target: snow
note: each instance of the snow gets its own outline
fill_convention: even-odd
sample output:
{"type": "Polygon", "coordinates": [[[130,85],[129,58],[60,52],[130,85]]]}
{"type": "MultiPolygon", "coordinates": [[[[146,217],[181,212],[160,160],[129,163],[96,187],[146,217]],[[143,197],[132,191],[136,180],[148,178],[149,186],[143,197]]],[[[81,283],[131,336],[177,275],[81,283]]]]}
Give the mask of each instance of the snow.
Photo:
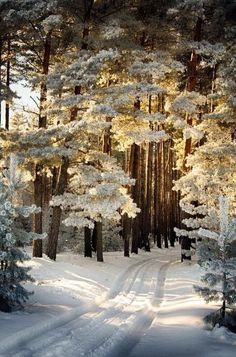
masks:
{"type": "Polygon", "coordinates": [[[212,331],[207,331],[201,318],[218,307],[212,304],[207,304],[196,295],[192,288],[193,284],[199,283],[201,270],[194,261],[190,263],[180,263],[180,252],[178,247],[167,249],[153,249],[151,253],[141,252],[128,258],[123,257],[123,252],[104,253],[105,263],[98,263],[94,260],[67,252],[59,254],[56,263],[46,258],[34,258],[26,264],[31,265],[35,283],[27,284],[27,288],[35,291],[23,310],[16,311],[10,314],[0,313],[1,324],[0,335],[0,357],[16,357],[93,356],[107,356],[111,357],[126,356],[134,357],[149,356],[167,357],[176,356],[235,356],[236,346],[236,335],[223,328],[216,328],[212,331]]]}

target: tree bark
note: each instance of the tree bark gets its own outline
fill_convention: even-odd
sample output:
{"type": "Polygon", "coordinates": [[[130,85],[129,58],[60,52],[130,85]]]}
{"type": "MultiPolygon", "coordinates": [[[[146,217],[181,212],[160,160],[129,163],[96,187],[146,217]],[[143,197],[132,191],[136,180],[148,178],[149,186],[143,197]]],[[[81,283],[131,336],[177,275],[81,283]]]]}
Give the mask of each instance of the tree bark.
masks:
{"type": "MultiPolygon", "coordinates": [[[[8,33],[7,40],[7,57],[6,74],[6,86],[10,91],[10,68],[11,64],[10,60],[11,52],[11,43],[10,36],[8,33]]],[[[6,100],[5,115],[5,127],[8,131],[9,129],[10,111],[10,107],[9,100],[6,100]]]]}
{"type": "Polygon", "coordinates": [[[103,262],[103,248],[102,231],[102,222],[95,222],[97,242],[97,261],[99,262],[103,262]]]}
{"type": "MultiPolygon", "coordinates": [[[[139,205],[140,199],[140,146],[134,143],[133,143],[131,147],[130,154],[130,174],[133,179],[134,177],[136,181],[134,186],[132,186],[131,193],[132,193],[132,197],[134,201],[137,205],[139,205]]],[[[132,236],[131,253],[133,253],[138,254],[138,250],[140,242],[140,214],[136,214],[138,215],[133,219],[132,224],[132,236]]],[[[134,113],[136,110],[140,110],[141,104],[140,99],[141,98],[137,97],[134,102],[134,113]]]]}
{"type": "Polygon", "coordinates": [[[87,257],[92,257],[92,252],[91,235],[91,230],[87,227],[85,227],[84,230],[84,238],[85,236],[84,245],[84,256],[87,257]]]}
{"type": "MultiPolygon", "coordinates": [[[[125,213],[122,218],[122,235],[124,243],[124,256],[129,257],[130,255],[130,244],[131,224],[131,220],[126,213],[125,213]]],[[[129,169],[130,167],[129,161],[130,159],[130,151],[128,148],[125,153],[124,159],[123,162],[123,167],[124,171],[130,175],[129,169]]],[[[130,187],[128,187],[128,192],[130,192],[130,187]]]]}
{"type": "MultiPolygon", "coordinates": [[[[54,206],[52,212],[52,219],[51,221],[49,233],[47,246],[46,253],[49,258],[53,260],[56,260],[57,247],[58,241],[59,228],[60,228],[62,210],[60,206],[54,206]]],[[[69,165],[69,161],[68,157],[62,157],[62,162],[59,180],[55,194],[56,196],[58,195],[62,195],[65,191],[65,190],[67,183],[67,172],[69,165]]]]}
{"type": "MultiPolygon", "coordinates": [[[[34,215],[34,231],[40,235],[43,231],[43,208],[44,186],[44,181],[42,172],[42,165],[36,165],[34,187],[34,199],[36,206],[41,207],[41,212],[34,215]]],[[[47,88],[45,83],[42,82],[40,92],[40,107],[39,124],[39,128],[46,128],[47,124],[47,118],[43,110],[43,108],[47,99],[47,88]]],[[[47,75],[49,71],[50,58],[51,52],[51,32],[49,32],[46,37],[44,45],[44,52],[42,74],[47,75]]],[[[38,239],[33,241],[33,257],[42,257],[42,240],[38,239]]]]}
{"type": "MultiPolygon", "coordinates": [[[[188,78],[186,88],[190,92],[195,90],[196,88],[197,76],[197,70],[198,56],[196,53],[194,49],[193,48],[191,55],[191,56],[188,67],[188,78]]],[[[191,153],[192,149],[192,139],[190,138],[186,140],[185,145],[184,154],[183,169],[186,173],[187,170],[186,161],[187,156],[191,153]]],[[[198,18],[195,28],[194,33],[194,41],[198,42],[201,41],[202,23],[202,19],[198,18]]],[[[191,115],[187,115],[187,124],[192,127],[193,121],[191,115]]]]}
{"type": "Polygon", "coordinates": [[[2,53],[3,41],[1,35],[0,36],[0,126],[1,128],[2,120],[2,111],[1,107],[2,101],[2,88],[1,90],[2,86],[2,53]]]}
{"type": "Polygon", "coordinates": [[[97,250],[97,243],[96,228],[96,223],[92,233],[92,249],[96,254],[97,250]]]}
{"type": "MultiPolygon", "coordinates": [[[[35,173],[36,171],[36,176],[34,182],[34,201],[36,206],[42,208],[43,204],[42,200],[43,198],[42,194],[43,186],[42,176],[41,172],[42,168],[42,165],[36,164],[35,173]]],[[[34,214],[34,223],[33,221],[34,228],[34,232],[39,233],[37,234],[42,234],[42,212],[40,212],[34,214]]],[[[36,257],[42,257],[43,252],[42,251],[42,239],[38,239],[33,241],[33,256],[36,257]]]]}
{"type": "Polygon", "coordinates": [[[125,257],[129,257],[130,256],[129,251],[129,243],[130,245],[129,236],[130,232],[129,223],[130,221],[128,216],[126,212],[123,216],[122,221],[123,229],[123,233],[124,249],[124,255],[125,257]]]}
{"type": "MultiPolygon", "coordinates": [[[[131,177],[136,179],[136,183],[135,184],[132,188],[132,197],[134,201],[134,202],[138,204],[139,200],[139,167],[140,151],[140,147],[136,144],[132,144],[131,151],[131,177]]],[[[132,226],[132,239],[131,252],[137,254],[138,254],[138,250],[140,239],[140,214],[136,214],[138,215],[133,219],[132,226]]]]}

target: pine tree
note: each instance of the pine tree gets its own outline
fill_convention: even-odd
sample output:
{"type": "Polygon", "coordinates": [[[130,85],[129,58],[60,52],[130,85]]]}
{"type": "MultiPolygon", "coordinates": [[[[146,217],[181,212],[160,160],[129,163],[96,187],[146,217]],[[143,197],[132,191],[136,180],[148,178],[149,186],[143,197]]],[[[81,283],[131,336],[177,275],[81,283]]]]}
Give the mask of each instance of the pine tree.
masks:
{"type": "Polygon", "coordinates": [[[26,290],[22,285],[22,282],[33,280],[28,272],[30,268],[26,267],[25,268],[21,263],[30,258],[20,246],[33,239],[37,239],[38,235],[32,232],[28,232],[24,229],[19,227],[16,220],[20,217],[28,217],[39,210],[36,206],[25,206],[20,203],[19,193],[25,186],[25,179],[17,167],[17,160],[16,156],[11,155],[10,162],[10,168],[4,171],[0,179],[0,259],[1,263],[0,270],[0,310],[5,311],[10,311],[14,307],[21,304],[26,301],[31,293],[26,290]]]}
{"type": "Polygon", "coordinates": [[[236,258],[232,253],[232,244],[236,239],[236,219],[228,220],[228,200],[225,196],[220,196],[219,201],[219,217],[220,223],[218,232],[214,232],[203,228],[199,229],[198,233],[200,237],[203,237],[203,241],[200,245],[198,251],[199,260],[198,261],[199,265],[204,268],[206,272],[201,279],[205,286],[195,286],[195,289],[207,302],[212,301],[220,301],[222,304],[220,311],[220,322],[225,324],[227,305],[231,306],[236,303],[236,258]]]}

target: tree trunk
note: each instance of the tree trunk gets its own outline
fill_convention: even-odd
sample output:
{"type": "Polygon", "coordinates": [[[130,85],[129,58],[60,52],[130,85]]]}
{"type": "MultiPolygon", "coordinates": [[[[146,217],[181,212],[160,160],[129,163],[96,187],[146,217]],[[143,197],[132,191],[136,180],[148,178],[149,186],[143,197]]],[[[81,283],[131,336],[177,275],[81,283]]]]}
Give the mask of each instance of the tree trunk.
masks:
{"type": "MultiPolygon", "coordinates": [[[[103,239],[102,226],[102,222],[98,221],[94,223],[96,224],[95,225],[93,233],[93,243],[96,247],[97,257],[97,261],[102,262],[103,260],[103,239]]],[[[102,152],[111,155],[112,146],[110,129],[106,129],[104,135],[103,134],[102,148],[102,152]]],[[[107,119],[107,122],[110,122],[110,119],[107,119]]]]}
{"type": "MultiPolygon", "coordinates": [[[[55,209],[58,207],[53,207],[52,216],[49,229],[47,249],[47,256],[52,259],[56,261],[56,249],[58,241],[59,232],[61,219],[62,210],[59,206],[59,209],[55,209]],[[51,253],[50,249],[53,249],[51,253]]],[[[55,192],[55,196],[59,195],[63,195],[66,189],[67,185],[67,171],[69,167],[69,157],[62,157],[62,162],[60,172],[55,171],[55,174],[58,175],[58,179],[53,181],[58,181],[57,186],[55,192]]],[[[70,122],[76,119],[78,108],[74,106],[71,110],[70,122]]],[[[75,95],[81,95],[81,86],[76,86],[74,91],[75,95]]]]}
{"type": "Polygon", "coordinates": [[[224,298],[223,303],[221,309],[221,317],[223,321],[225,319],[226,305],[225,299],[224,298]]]}
{"type": "Polygon", "coordinates": [[[158,248],[162,248],[162,237],[161,233],[162,217],[162,208],[161,203],[162,205],[161,194],[162,181],[161,178],[162,169],[161,171],[162,159],[161,151],[162,147],[162,143],[158,143],[157,146],[157,153],[156,151],[157,159],[156,167],[157,181],[156,187],[157,191],[157,196],[156,223],[156,230],[155,235],[156,233],[157,246],[158,248]]]}
{"type": "MultiPolygon", "coordinates": [[[[11,46],[11,42],[10,37],[8,34],[7,41],[7,57],[6,74],[6,86],[10,91],[10,64],[11,46]]],[[[6,100],[5,115],[5,127],[8,131],[9,129],[9,123],[10,117],[9,119],[10,111],[10,107],[9,100],[6,100]]]]}
{"type": "MultiPolygon", "coordinates": [[[[221,316],[222,322],[224,322],[226,313],[226,296],[225,292],[227,288],[227,283],[226,274],[224,271],[223,276],[222,284],[223,286],[223,303],[221,309],[221,316]]],[[[225,257],[224,259],[224,266],[225,264],[225,257]]]]}
{"type": "MultiPolygon", "coordinates": [[[[136,181],[134,187],[133,185],[131,191],[132,193],[132,197],[134,201],[137,205],[139,205],[140,199],[140,148],[137,144],[133,143],[131,147],[130,154],[130,174],[133,179],[134,177],[136,181]]],[[[139,254],[138,253],[138,249],[140,242],[140,214],[136,214],[138,215],[133,219],[132,224],[132,238],[131,253],[139,254]]],[[[137,97],[134,102],[134,113],[136,110],[140,110],[141,103],[139,97],[137,97]]]]}
{"type": "Polygon", "coordinates": [[[95,221],[95,226],[92,233],[92,249],[96,254],[97,250],[97,243],[96,228],[96,223],[95,221]]]}
{"type": "MultiPolygon", "coordinates": [[[[41,207],[42,211],[34,215],[34,232],[41,234],[43,231],[43,208],[44,186],[44,181],[43,176],[41,171],[42,169],[42,165],[36,165],[35,179],[34,184],[34,199],[36,206],[41,207]]],[[[42,82],[40,92],[40,107],[39,124],[39,128],[46,128],[47,124],[47,118],[43,110],[43,108],[47,99],[47,88],[45,83],[42,82]]],[[[45,75],[47,75],[49,71],[49,67],[51,50],[51,32],[49,32],[46,37],[44,45],[44,53],[42,73],[45,75]]],[[[33,257],[42,257],[42,240],[37,239],[33,243],[33,257]]]]}
{"type": "MultiPolygon", "coordinates": [[[[124,243],[124,256],[129,257],[130,255],[129,253],[130,249],[130,245],[131,225],[131,220],[126,213],[125,213],[122,218],[122,235],[124,243]]],[[[130,162],[129,164],[130,156],[130,151],[128,148],[125,152],[125,154],[123,162],[123,167],[124,171],[130,175],[129,168],[130,170],[130,162]]],[[[128,187],[128,192],[130,192],[130,187],[128,187]]]]}
{"type": "MultiPolygon", "coordinates": [[[[40,88],[40,107],[39,124],[39,128],[46,128],[47,124],[47,117],[44,111],[44,107],[47,100],[47,88],[46,83],[42,82],[40,88]]],[[[42,74],[47,75],[48,75],[49,71],[50,58],[51,54],[51,30],[46,36],[44,46],[44,54],[42,68],[42,74]]]]}
{"type": "Polygon", "coordinates": [[[129,226],[129,221],[130,221],[128,216],[126,212],[123,216],[122,220],[123,232],[122,232],[124,244],[124,255],[125,257],[129,257],[130,256],[129,251],[129,243],[130,245],[129,238],[130,231],[129,226]]]}
{"type": "MultiPolygon", "coordinates": [[[[193,91],[196,89],[197,75],[197,70],[198,56],[193,48],[191,55],[191,56],[188,67],[188,78],[186,86],[188,91],[193,91]]],[[[186,159],[189,154],[191,153],[192,149],[192,139],[190,138],[185,141],[184,157],[183,166],[183,171],[187,171],[186,163],[186,159]]],[[[194,41],[198,42],[201,40],[202,24],[202,19],[198,18],[195,28],[194,33],[194,41]]],[[[193,121],[191,115],[187,115],[187,124],[192,127],[193,121]]]]}
{"type": "MultiPolygon", "coordinates": [[[[62,210],[60,206],[54,206],[52,212],[52,216],[49,233],[46,253],[49,258],[53,260],[56,260],[57,247],[58,241],[58,236],[60,227],[62,210]]],[[[67,172],[69,165],[69,161],[68,157],[63,157],[59,179],[55,195],[62,195],[65,191],[65,190],[67,183],[67,172]]]]}
{"type": "Polygon", "coordinates": [[[95,222],[97,242],[97,261],[99,262],[103,262],[103,248],[102,231],[102,222],[95,222]]]}
{"type": "MultiPolygon", "coordinates": [[[[131,177],[136,179],[136,183],[135,184],[132,188],[132,197],[134,201],[134,202],[138,204],[139,200],[139,164],[140,152],[140,148],[137,144],[132,144],[131,151],[131,177]]],[[[132,238],[131,253],[133,253],[138,254],[138,250],[140,239],[140,214],[136,214],[138,215],[133,219],[132,224],[132,238]]]]}
{"type": "Polygon", "coordinates": [[[140,194],[139,205],[141,209],[140,218],[140,237],[141,235],[140,244],[140,248],[145,247],[145,238],[147,226],[146,215],[146,213],[147,187],[147,146],[148,144],[143,143],[140,147],[140,179],[139,177],[140,183],[140,194]]]}
{"type": "Polygon", "coordinates": [[[168,168],[169,166],[168,175],[168,205],[169,225],[169,239],[171,247],[174,247],[175,243],[175,231],[174,233],[175,222],[176,210],[177,208],[175,204],[175,197],[174,193],[175,193],[172,189],[174,177],[173,176],[174,159],[173,152],[173,143],[171,139],[169,149],[169,163],[168,168]]]}
{"type": "Polygon", "coordinates": [[[58,234],[58,228],[60,227],[61,219],[61,207],[59,206],[55,206],[57,207],[53,207],[53,212],[52,214],[53,218],[52,223],[50,226],[50,230],[49,235],[50,239],[48,239],[46,253],[49,258],[55,261],[56,259],[57,250],[58,238],[57,240],[58,234]]]}
{"type": "Polygon", "coordinates": [[[85,236],[84,245],[84,256],[87,257],[92,257],[92,253],[91,236],[91,230],[87,227],[85,227],[84,230],[84,238],[85,236]]]}
{"type": "MultiPolygon", "coordinates": [[[[42,193],[43,187],[41,169],[42,171],[42,165],[36,164],[35,173],[36,171],[36,176],[34,182],[34,201],[36,206],[42,208],[42,193]]],[[[39,233],[37,234],[42,234],[42,212],[40,212],[34,214],[34,223],[33,221],[34,228],[34,232],[39,233]]],[[[42,239],[38,239],[33,241],[33,257],[42,257],[42,239]]]]}
{"type": "Polygon", "coordinates": [[[3,43],[1,35],[0,36],[0,128],[2,124],[2,110],[1,106],[2,102],[2,88],[1,90],[2,86],[2,49],[3,43]]]}
{"type": "Polygon", "coordinates": [[[168,243],[167,224],[167,210],[166,201],[167,189],[166,184],[167,180],[166,173],[166,169],[167,159],[166,161],[167,155],[167,144],[165,141],[163,144],[163,168],[162,166],[163,172],[163,212],[163,228],[164,246],[166,248],[168,248],[169,244],[168,243]]]}
{"type": "Polygon", "coordinates": [[[158,223],[158,145],[159,144],[155,143],[155,148],[154,153],[155,151],[154,158],[154,181],[153,204],[153,227],[154,243],[158,244],[157,243],[158,226],[157,221],[158,223]]]}

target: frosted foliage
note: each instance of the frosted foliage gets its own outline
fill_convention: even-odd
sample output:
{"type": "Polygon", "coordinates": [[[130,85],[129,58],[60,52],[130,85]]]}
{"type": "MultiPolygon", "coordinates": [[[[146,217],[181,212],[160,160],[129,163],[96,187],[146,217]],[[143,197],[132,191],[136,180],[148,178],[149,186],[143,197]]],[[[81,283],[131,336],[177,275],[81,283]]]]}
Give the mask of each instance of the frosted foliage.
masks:
{"type": "Polygon", "coordinates": [[[194,48],[197,54],[201,55],[203,59],[205,60],[201,62],[201,66],[204,67],[204,65],[207,66],[212,66],[219,62],[222,58],[225,53],[226,49],[221,43],[212,44],[206,41],[203,41],[199,42],[189,42],[188,44],[190,48],[194,48]]]}
{"type": "Polygon", "coordinates": [[[210,231],[202,228],[200,228],[198,232],[199,236],[203,236],[207,238],[216,240],[217,242],[219,239],[219,235],[217,233],[213,232],[210,231]]]}
{"type": "Polygon", "coordinates": [[[17,163],[18,159],[17,161],[17,156],[13,154],[10,155],[9,175],[10,173],[10,183],[14,185],[15,180],[16,182],[17,167],[18,161],[17,163]]]}
{"type": "MultiPolygon", "coordinates": [[[[204,17],[204,9],[203,5],[204,1],[202,0],[182,0],[184,1],[180,1],[177,7],[178,10],[181,11],[185,11],[189,16],[193,13],[196,18],[198,17],[200,18],[204,17]]],[[[172,12],[173,14],[173,9],[172,12]]]]}
{"type": "Polygon", "coordinates": [[[60,25],[62,22],[62,16],[60,15],[51,15],[46,18],[46,19],[41,22],[42,26],[45,32],[48,32],[56,28],[57,29],[60,25]]]}
{"type": "Polygon", "coordinates": [[[61,82],[66,86],[80,86],[80,85],[84,87],[91,86],[95,85],[99,74],[102,69],[105,65],[107,61],[112,60],[118,57],[118,53],[112,49],[107,50],[102,50],[95,54],[88,51],[81,51],[78,55],[78,59],[71,64],[61,76],[61,82]]]}
{"type": "Polygon", "coordinates": [[[193,217],[194,223],[189,220],[185,220],[184,224],[189,228],[189,232],[196,227],[201,227],[210,230],[217,231],[219,220],[218,198],[220,195],[230,197],[231,203],[229,207],[229,214],[231,217],[235,215],[236,189],[236,163],[235,159],[236,151],[235,141],[231,141],[231,132],[227,127],[221,126],[214,122],[207,123],[204,121],[200,124],[200,128],[207,136],[207,141],[196,149],[193,154],[187,157],[187,165],[190,170],[175,183],[175,189],[181,191],[182,197],[180,201],[180,205],[181,209],[193,217]]]}
{"type": "Polygon", "coordinates": [[[178,130],[178,129],[183,130],[181,129],[186,129],[188,128],[188,124],[187,123],[184,119],[177,115],[171,115],[168,117],[168,121],[172,123],[173,123],[174,128],[178,130]]]}
{"type": "Polygon", "coordinates": [[[228,201],[226,197],[222,196],[221,195],[219,199],[220,209],[220,231],[221,233],[219,238],[219,242],[222,246],[224,244],[224,240],[227,238],[224,236],[228,234],[228,201]]]}
{"type": "Polygon", "coordinates": [[[144,142],[158,142],[168,140],[170,137],[166,132],[162,130],[160,131],[154,131],[146,129],[141,132],[139,131],[135,131],[129,132],[128,131],[127,136],[129,136],[132,142],[138,144],[138,145],[144,142]]]}
{"type": "Polygon", "coordinates": [[[118,38],[124,34],[124,30],[121,28],[118,20],[112,19],[109,24],[105,25],[102,29],[102,35],[105,39],[110,40],[117,38],[118,38]]]}
{"type": "Polygon", "coordinates": [[[142,120],[146,120],[150,122],[153,122],[162,123],[166,121],[166,115],[158,112],[158,113],[151,114],[140,111],[139,111],[136,116],[136,118],[140,118],[142,120]]]}
{"type": "Polygon", "coordinates": [[[171,73],[177,72],[183,73],[185,69],[181,62],[175,61],[167,54],[164,55],[157,52],[156,53],[152,52],[148,54],[145,53],[145,57],[142,52],[134,52],[133,54],[135,59],[133,63],[130,68],[130,73],[133,75],[146,80],[148,78],[154,82],[154,83],[161,80],[164,80],[167,75],[171,73]]]}
{"type": "Polygon", "coordinates": [[[219,196],[219,217],[218,232],[216,232],[200,228],[198,234],[204,239],[198,248],[199,264],[207,271],[202,277],[203,286],[196,286],[195,289],[206,301],[217,300],[227,303],[230,305],[235,304],[236,300],[236,260],[232,243],[236,242],[236,220],[232,219],[229,223],[228,214],[228,199],[224,196],[219,196]]]}
{"type": "MultiPolygon", "coordinates": [[[[196,112],[197,106],[205,105],[206,101],[206,97],[199,94],[199,93],[193,91],[191,92],[185,92],[185,93],[178,96],[176,98],[173,102],[170,108],[171,110],[172,111],[182,113],[194,114],[196,112]]],[[[168,106],[166,109],[169,110],[168,106]]]]}
{"type": "Polygon", "coordinates": [[[33,239],[37,239],[41,238],[41,235],[25,231],[24,229],[19,229],[16,220],[22,216],[27,217],[33,213],[39,212],[36,206],[22,206],[19,200],[19,191],[25,188],[24,176],[17,167],[18,159],[17,155],[11,155],[10,160],[9,171],[5,170],[4,175],[1,175],[0,180],[0,258],[1,262],[0,273],[0,298],[5,300],[7,304],[10,308],[25,301],[28,297],[30,293],[21,285],[22,282],[32,280],[28,272],[29,269],[24,267],[22,264],[18,266],[18,262],[22,263],[29,258],[25,252],[17,246],[33,239]]]}
{"type": "Polygon", "coordinates": [[[183,136],[184,140],[186,140],[190,138],[192,138],[198,141],[200,141],[204,136],[204,132],[200,130],[195,127],[196,128],[190,127],[192,128],[188,128],[183,131],[183,136]]]}
{"type": "Polygon", "coordinates": [[[121,214],[127,213],[129,217],[134,217],[139,210],[128,194],[125,186],[134,184],[134,180],[130,179],[118,165],[115,159],[101,152],[92,151],[84,158],[89,162],[84,164],[82,163],[70,170],[71,177],[69,187],[70,192],[66,193],[61,196],[54,196],[50,205],[56,206],[60,206],[69,212],[68,216],[64,222],[67,226],[86,227],[93,228],[95,221],[100,221],[103,219],[119,221],[121,218],[121,214]],[[91,165],[91,161],[97,164],[91,165]]]}

